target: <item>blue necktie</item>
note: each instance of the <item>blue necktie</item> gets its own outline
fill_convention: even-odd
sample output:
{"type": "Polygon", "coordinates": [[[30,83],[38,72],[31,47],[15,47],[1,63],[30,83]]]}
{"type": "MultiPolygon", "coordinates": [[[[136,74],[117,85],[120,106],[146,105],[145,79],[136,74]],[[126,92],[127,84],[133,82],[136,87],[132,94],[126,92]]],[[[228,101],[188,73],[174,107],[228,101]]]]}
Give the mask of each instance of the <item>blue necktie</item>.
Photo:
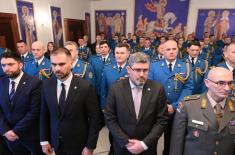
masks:
{"type": "Polygon", "coordinates": [[[65,107],[65,100],[66,94],[65,87],[64,83],[61,83],[62,90],[61,91],[59,99],[59,106],[61,114],[62,114],[65,107]]]}
{"type": "Polygon", "coordinates": [[[12,102],[13,96],[14,98],[15,90],[15,82],[13,81],[11,81],[11,87],[12,85],[9,96],[10,102],[12,102]]]}

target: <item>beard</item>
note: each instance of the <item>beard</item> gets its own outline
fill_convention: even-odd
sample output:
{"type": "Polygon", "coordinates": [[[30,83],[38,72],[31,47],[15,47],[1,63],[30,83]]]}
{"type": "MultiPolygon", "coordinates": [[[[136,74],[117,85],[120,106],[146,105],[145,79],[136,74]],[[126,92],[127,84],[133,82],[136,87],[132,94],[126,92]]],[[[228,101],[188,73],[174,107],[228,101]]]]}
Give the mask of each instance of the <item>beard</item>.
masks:
{"type": "Polygon", "coordinates": [[[69,76],[70,72],[63,73],[63,72],[58,71],[54,73],[56,77],[60,80],[61,80],[65,79],[69,76]]]}
{"type": "Polygon", "coordinates": [[[131,81],[137,86],[144,86],[145,82],[146,84],[147,79],[143,77],[139,77],[139,78],[134,81],[135,80],[131,81]]]}
{"type": "Polygon", "coordinates": [[[5,73],[7,76],[8,77],[12,79],[13,79],[19,76],[21,72],[21,70],[18,70],[14,72],[5,72],[5,73]]]}

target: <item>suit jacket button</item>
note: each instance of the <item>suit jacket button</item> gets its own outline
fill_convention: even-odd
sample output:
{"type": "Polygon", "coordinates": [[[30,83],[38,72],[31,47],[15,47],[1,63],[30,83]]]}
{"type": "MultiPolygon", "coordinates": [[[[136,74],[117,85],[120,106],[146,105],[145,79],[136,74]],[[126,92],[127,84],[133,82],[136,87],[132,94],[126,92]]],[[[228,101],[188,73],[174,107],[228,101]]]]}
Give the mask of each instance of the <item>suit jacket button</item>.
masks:
{"type": "Polygon", "coordinates": [[[219,141],[216,141],[216,145],[219,145],[219,141]]]}
{"type": "Polygon", "coordinates": [[[217,155],[217,152],[214,152],[214,155],[217,155]]]}

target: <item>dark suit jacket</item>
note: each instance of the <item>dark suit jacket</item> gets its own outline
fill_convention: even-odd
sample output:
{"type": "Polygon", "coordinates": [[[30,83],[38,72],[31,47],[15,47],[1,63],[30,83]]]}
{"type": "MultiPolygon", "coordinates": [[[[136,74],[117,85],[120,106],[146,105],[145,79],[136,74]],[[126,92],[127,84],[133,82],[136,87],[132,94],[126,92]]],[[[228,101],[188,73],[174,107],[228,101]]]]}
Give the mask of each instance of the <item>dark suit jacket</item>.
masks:
{"type": "Polygon", "coordinates": [[[137,139],[142,141],[148,146],[148,150],[145,151],[141,154],[152,155],[156,155],[157,145],[158,140],[162,134],[167,124],[167,119],[169,118],[165,115],[166,109],[166,97],[163,86],[153,81],[149,80],[146,83],[143,88],[141,105],[139,115],[137,120],[136,117],[132,95],[132,94],[128,78],[120,81],[116,83],[110,88],[104,112],[106,123],[109,130],[114,138],[113,143],[114,153],[120,155],[130,154],[125,146],[128,142],[128,139],[137,139]]]}
{"type": "Polygon", "coordinates": [[[68,153],[81,153],[81,152],[85,146],[90,149],[94,149],[96,146],[99,130],[101,126],[101,117],[98,106],[98,101],[96,96],[95,91],[90,84],[86,81],[74,75],[73,77],[66,100],[66,105],[63,113],[60,115],[59,108],[57,98],[57,80],[55,77],[43,81],[42,92],[42,103],[40,121],[40,141],[49,141],[52,146],[55,150],[58,150],[59,144],[62,141],[64,150],[68,153]]]}
{"type": "Polygon", "coordinates": [[[1,135],[2,135],[9,130],[13,130],[19,137],[19,139],[23,141],[26,140],[39,140],[39,116],[40,110],[41,88],[41,82],[35,78],[29,76],[24,73],[17,88],[13,98],[12,103],[10,103],[9,96],[9,79],[6,77],[0,79],[0,131],[1,135]]]}
{"type": "Polygon", "coordinates": [[[176,110],[172,132],[171,142],[170,149],[170,155],[210,155],[214,154],[223,155],[233,155],[235,146],[234,139],[235,141],[235,106],[234,101],[229,98],[226,100],[226,104],[224,109],[223,116],[219,126],[217,123],[216,117],[210,102],[207,97],[206,93],[200,95],[196,95],[190,96],[184,99],[181,106],[176,110]]]}

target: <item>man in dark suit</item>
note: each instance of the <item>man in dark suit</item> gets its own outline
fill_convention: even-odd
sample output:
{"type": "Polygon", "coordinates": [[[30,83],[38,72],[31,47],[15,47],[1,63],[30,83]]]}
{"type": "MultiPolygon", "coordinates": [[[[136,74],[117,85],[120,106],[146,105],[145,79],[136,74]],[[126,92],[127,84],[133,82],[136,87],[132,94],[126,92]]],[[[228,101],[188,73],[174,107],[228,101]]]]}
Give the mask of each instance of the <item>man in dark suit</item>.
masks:
{"type": "Polygon", "coordinates": [[[52,153],[53,149],[57,155],[76,155],[80,154],[85,155],[91,155],[96,146],[97,141],[100,127],[101,127],[101,121],[97,98],[95,93],[95,89],[86,81],[72,74],[71,70],[72,68],[72,60],[70,51],[65,48],[59,48],[51,53],[51,58],[52,70],[55,75],[55,77],[43,81],[42,92],[42,103],[40,119],[40,138],[43,151],[45,153],[48,155],[52,153]]]}
{"type": "Polygon", "coordinates": [[[234,145],[235,135],[235,98],[229,96],[229,92],[231,89],[233,82],[233,77],[232,72],[224,68],[220,67],[216,67],[209,71],[208,78],[204,80],[208,90],[207,92],[200,95],[194,95],[185,97],[183,101],[176,110],[176,114],[174,120],[172,132],[171,142],[170,149],[170,155],[234,155],[235,143],[234,145]]]}
{"type": "Polygon", "coordinates": [[[103,112],[105,116],[106,124],[113,137],[114,155],[127,155],[131,154],[152,155],[157,155],[157,144],[158,140],[164,131],[166,125],[167,125],[166,106],[166,97],[163,86],[151,80],[147,80],[149,67],[149,60],[147,55],[141,52],[138,52],[131,55],[128,61],[129,66],[127,67],[127,71],[129,75],[129,78],[120,81],[111,86],[107,99],[106,105],[103,112]]]}
{"type": "Polygon", "coordinates": [[[20,56],[15,52],[7,51],[1,55],[1,64],[4,72],[6,76],[0,79],[0,128],[0,134],[4,136],[4,138],[7,143],[9,148],[14,155],[29,155],[27,154],[39,155],[43,154],[40,147],[39,142],[39,123],[40,101],[40,95],[41,85],[40,81],[25,74],[22,70],[23,64],[20,56]]]}

